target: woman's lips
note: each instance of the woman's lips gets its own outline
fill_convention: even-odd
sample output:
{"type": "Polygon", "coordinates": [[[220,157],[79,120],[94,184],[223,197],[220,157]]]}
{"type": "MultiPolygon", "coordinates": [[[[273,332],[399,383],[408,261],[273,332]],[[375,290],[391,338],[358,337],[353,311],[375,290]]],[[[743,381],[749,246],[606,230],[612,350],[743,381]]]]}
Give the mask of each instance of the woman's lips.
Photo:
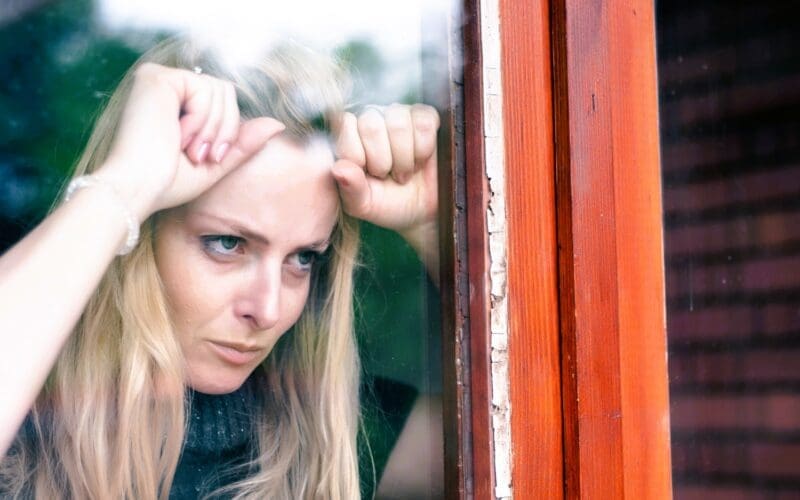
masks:
{"type": "Polygon", "coordinates": [[[220,358],[229,363],[238,366],[252,363],[260,354],[261,349],[228,344],[224,344],[212,341],[209,342],[212,348],[220,358]]]}

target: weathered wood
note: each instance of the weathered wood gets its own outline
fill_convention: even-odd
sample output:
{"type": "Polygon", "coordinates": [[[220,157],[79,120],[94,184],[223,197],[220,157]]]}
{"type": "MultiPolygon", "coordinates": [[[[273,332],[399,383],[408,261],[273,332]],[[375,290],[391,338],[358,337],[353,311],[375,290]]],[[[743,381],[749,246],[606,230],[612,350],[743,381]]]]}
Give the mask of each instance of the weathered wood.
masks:
{"type": "Polygon", "coordinates": [[[468,354],[465,358],[468,365],[464,372],[469,384],[468,400],[471,456],[462,458],[471,461],[468,467],[467,486],[466,497],[479,499],[488,498],[493,494],[494,476],[492,455],[490,357],[489,316],[489,294],[487,277],[489,266],[486,214],[488,203],[488,188],[485,170],[484,139],[482,57],[479,0],[464,0],[465,30],[464,59],[464,118],[466,202],[468,291],[469,295],[467,344],[468,354]]]}
{"type": "Polygon", "coordinates": [[[515,497],[557,499],[563,496],[562,417],[558,307],[553,120],[549,0],[533,3],[505,0],[500,2],[502,52],[507,211],[508,217],[508,305],[509,337],[508,346],[511,405],[511,427],[513,443],[513,484],[515,497]]]}

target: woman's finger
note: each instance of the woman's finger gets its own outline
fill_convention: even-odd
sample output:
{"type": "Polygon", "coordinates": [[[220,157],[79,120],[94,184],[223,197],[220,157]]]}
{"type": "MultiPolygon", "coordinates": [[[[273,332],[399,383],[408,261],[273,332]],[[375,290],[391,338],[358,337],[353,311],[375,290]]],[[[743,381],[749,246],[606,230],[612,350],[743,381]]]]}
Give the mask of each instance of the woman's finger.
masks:
{"type": "Polygon", "coordinates": [[[369,108],[358,117],[358,131],[365,151],[367,172],[371,175],[378,178],[385,178],[391,170],[392,166],[392,153],[385,121],[381,113],[373,108],[369,108]]]}
{"type": "Polygon", "coordinates": [[[213,89],[201,77],[190,72],[181,70],[183,86],[181,90],[182,94],[180,126],[181,130],[181,149],[186,151],[188,157],[195,162],[199,162],[194,154],[195,140],[207,121],[213,95],[213,89]]]}
{"type": "Polygon", "coordinates": [[[235,141],[239,127],[240,114],[237,102],[235,87],[229,82],[222,82],[223,92],[223,115],[217,136],[211,148],[210,159],[219,164],[234,141],[235,141]]]}
{"type": "Polygon", "coordinates": [[[416,104],[411,107],[411,115],[413,123],[414,135],[414,159],[418,165],[424,164],[436,151],[436,137],[439,126],[439,115],[435,108],[424,104],[416,104]]]}
{"type": "Polygon", "coordinates": [[[361,167],[364,168],[366,164],[366,155],[358,131],[358,125],[357,118],[352,113],[346,112],[341,115],[339,122],[339,127],[335,149],[336,158],[348,160],[361,167]]]}
{"type": "Polygon", "coordinates": [[[368,218],[371,207],[371,193],[369,184],[364,171],[360,166],[347,159],[340,159],[334,163],[332,170],[332,174],[338,185],[343,208],[345,212],[352,216],[364,219],[368,218]]]}
{"type": "Polygon", "coordinates": [[[203,79],[203,83],[209,87],[211,96],[208,102],[208,106],[205,123],[188,148],[188,154],[196,164],[206,161],[209,156],[210,151],[216,137],[222,121],[224,103],[224,93],[222,89],[222,82],[211,77],[199,77],[203,79]]]}
{"type": "Polygon", "coordinates": [[[393,104],[386,109],[384,116],[390,144],[392,160],[391,175],[398,183],[404,184],[413,175],[415,157],[413,124],[409,105],[393,104]]]}
{"type": "Polygon", "coordinates": [[[277,134],[283,131],[285,127],[282,123],[272,118],[263,117],[246,121],[241,124],[238,129],[238,133],[235,140],[231,145],[221,161],[224,170],[228,171],[238,166],[244,162],[262,149],[269,140],[277,134]]]}

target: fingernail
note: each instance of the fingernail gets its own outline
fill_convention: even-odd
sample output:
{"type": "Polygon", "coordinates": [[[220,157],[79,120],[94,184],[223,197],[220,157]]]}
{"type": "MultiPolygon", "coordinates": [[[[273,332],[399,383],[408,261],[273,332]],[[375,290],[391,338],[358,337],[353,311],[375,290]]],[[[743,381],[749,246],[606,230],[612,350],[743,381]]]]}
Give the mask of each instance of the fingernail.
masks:
{"type": "Polygon", "coordinates": [[[214,158],[216,163],[220,163],[228,149],[229,149],[229,145],[228,143],[224,143],[219,145],[216,149],[216,154],[215,152],[214,158]]]}
{"type": "Polygon", "coordinates": [[[198,151],[197,155],[198,157],[198,161],[203,161],[205,158],[209,148],[209,143],[207,142],[203,142],[199,148],[198,151]]]}

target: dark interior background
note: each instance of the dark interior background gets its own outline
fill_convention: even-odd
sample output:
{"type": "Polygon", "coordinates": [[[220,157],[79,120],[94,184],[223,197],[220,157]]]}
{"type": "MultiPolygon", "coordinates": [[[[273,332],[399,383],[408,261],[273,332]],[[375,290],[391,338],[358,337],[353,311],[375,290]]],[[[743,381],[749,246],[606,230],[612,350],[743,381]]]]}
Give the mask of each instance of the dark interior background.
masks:
{"type": "Polygon", "coordinates": [[[800,3],[776,0],[749,1],[675,0],[657,2],[657,23],[667,299],[674,494],[676,499],[755,499],[800,498],[800,21],[800,3]]]}

